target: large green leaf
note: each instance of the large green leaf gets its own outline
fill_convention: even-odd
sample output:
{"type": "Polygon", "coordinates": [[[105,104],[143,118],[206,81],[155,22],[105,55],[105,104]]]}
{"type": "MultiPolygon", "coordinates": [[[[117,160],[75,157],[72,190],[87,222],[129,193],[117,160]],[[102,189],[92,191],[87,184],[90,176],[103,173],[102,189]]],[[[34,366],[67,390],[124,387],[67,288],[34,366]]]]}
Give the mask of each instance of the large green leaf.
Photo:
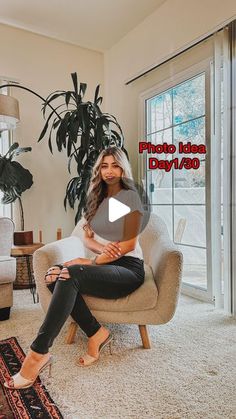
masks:
{"type": "Polygon", "coordinates": [[[18,147],[11,155],[11,159],[16,157],[17,156],[21,154],[32,150],[32,147],[18,147]]]}
{"type": "Polygon", "coordinates": [[[5,203],[14,202],[23,192],[31,187],[33,183],[33,179],[32,174],[19,163],[15,161],[11,161],[4,157],[0,158],[1,164],[2,169],[0,175],[0,189],[4,194],[1,202],[5,203]],[[1,163],[3,159],[3,164],[1,163]]]}
{"type": "Polygon", "coordinates": [[[42,107],[43,116],[45,117],[45,113],[49,104],[51,104],[52,101],[59,98],[60,97],[64,97],[66,95],[66,91],[62,91],[58,90],[54,92],[50,94],[49,94],[44,103],[42,107]]]}
{"type": "Polygon", "coordinates": [[[14,152],[19,146],[20,145],[16,142],[12,144],[7,152],[5,156],[9,155],[9,159],[10,157],[13,151],[14,152]]]}
{"type": "Polygon", "coordinates": [[[94,103],[96,104],[97,103],[99,91],[100,86],[99,84],[96,88],[95,92],[94,103]]]}
{"type": "Polygon", "coordinates": [[[75,93],[75,98],[77,103],[78,99],[78,82],[77,73],[75,72],[76,73],[71,73],[71,75],[74,87],[75,93]]]}
{"type": "Polygon", "coordinates": [[[67,186],[66,193],[66,195],[64,199],[64,206],[66,210],[66,206],[67,200],[68,200],[70,207],[74,209],[74,205],[76,198],[76,192],[78,187],[81,183],[81,179],[79,177],[75,177],[70,180],[67,186]]]}
{"type": "Polygon", "coordinates": [[[87,88],[87,84],[85,83],[80,83],[80,92],[79,93],[81,98],[84,96],[87,88]],[[82,92],[82,96],[81,94],[82,92]]]}
{"type": "Polygon", "coordinates": [[[70,118],[68,133],[68,142],[70,142],[76,144],[78,137],[78,132],[80,127],[79,120],[77,116],[77,114],[74,115],[74,116],[70,118]]]}

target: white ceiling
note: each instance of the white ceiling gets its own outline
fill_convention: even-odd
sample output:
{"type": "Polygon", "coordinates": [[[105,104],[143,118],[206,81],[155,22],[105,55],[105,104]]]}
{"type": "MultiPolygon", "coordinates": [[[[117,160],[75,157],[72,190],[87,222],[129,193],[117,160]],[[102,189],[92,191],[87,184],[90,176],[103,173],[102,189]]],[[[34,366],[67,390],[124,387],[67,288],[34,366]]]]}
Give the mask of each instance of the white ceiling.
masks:
{"type": "Polygon", "coordinates": [[[104,51],[109,48],[117,42],[162,4],[166,0],[0,0],[0,23],[2,23],[60,40],[95,50],[104,51]]]}

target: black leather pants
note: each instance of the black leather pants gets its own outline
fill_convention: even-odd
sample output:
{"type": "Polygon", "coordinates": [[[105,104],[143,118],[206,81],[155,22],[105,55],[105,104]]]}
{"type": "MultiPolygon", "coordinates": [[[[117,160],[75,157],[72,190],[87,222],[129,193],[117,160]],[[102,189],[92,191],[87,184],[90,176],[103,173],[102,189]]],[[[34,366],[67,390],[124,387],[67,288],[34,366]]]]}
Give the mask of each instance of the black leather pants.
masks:
{"type": "Polygon", "coordinates": [[[31,349],[39,353],[43,354],[47,353],[52,345],[54,340],[70,314],[89,338],[98,331],[101,326],[92,314],[84,300],[81,294],[85,294],[108,299],[114,299],[123,297],[131,293],[144,283],[144,271],[143,260],[129,256],[123,256],[115,261],[98,266],[94,265],[75,265],[68,267],[70,278],[66,280],[58,280],[54,283],[47,286],[53,294],[45,319],[39,330],[38,335],[31,345],[31,349]]]}

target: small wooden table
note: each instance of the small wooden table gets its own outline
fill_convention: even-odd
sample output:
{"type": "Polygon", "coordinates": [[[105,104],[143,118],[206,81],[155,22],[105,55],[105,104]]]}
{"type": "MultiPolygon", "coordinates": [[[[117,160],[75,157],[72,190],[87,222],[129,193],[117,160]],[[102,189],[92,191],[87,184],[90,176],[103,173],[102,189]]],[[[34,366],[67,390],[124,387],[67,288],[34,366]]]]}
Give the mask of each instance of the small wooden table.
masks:
{"type": "Polygon", "coordinates": [[[30,265],[30,259],[35,251],[45,245],[42,243],[32,243],[34,244],[26,245],[21,245],[13,246],[11,250],[11,256],[18,258],[25,258],[27,266],[28,278],[29,281],[28,286],[33,296],[33,299],[34,303],[38,302],[38,295],[36,291],[36,288],[34,276],[30,265]]]}

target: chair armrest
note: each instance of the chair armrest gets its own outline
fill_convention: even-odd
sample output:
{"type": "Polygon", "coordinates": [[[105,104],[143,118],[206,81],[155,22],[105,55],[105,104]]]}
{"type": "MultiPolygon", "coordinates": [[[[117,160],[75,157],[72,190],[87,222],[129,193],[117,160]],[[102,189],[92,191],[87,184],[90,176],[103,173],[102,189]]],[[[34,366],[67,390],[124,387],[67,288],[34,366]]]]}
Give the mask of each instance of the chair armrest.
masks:
{"type": "Polygon", "coordinates": [[[156,283],[158,291],[157,309],[164,323],[167,323],[174,315],[177,306],[180,290],[182,276],[183,260],[183,253],[177,249],[179,248],[173,244],[165,234],[159,236],[151,250],[149,262],[153,272],[154,279],[156,283]]]}
{"type": "Polygon", "coordinates": [[[0,258],[0,284],[6,284],[15,281],[16,277],[16,259],[12,257],[8,256],[3,256],[1,257],[0,258]]]}
{"type": "Polygon", "coordinates": [[[46,273],[49,268],[55,264],[62,263],[72,259],[80,257],[84,257],[84,247],[82,242],[79,238],[74,236],[70,236],[70,237],[47,244],[34,252],[33,257],[33,267],[35,280],[40,301],[42,307],[45,313],[46,312],[51,298],[51,294],[46,285],[44,278],[46,273]]]}

